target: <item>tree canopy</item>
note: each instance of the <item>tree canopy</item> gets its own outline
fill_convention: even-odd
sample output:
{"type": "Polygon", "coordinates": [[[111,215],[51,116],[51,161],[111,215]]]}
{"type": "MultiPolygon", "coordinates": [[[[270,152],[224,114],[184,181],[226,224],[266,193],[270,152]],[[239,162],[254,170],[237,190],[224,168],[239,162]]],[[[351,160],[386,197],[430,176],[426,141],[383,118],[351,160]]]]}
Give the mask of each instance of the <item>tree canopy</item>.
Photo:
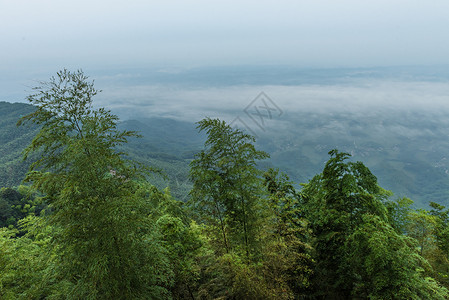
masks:
{"type": "Polygon", "coordinates": [[[45,199],[49,212],[43,219],[44,225],[53,228],[51,247],[54,266],[50,271],[52,280],[58,279],[61,292],[72,298],[142,299],[163,297],[165,288],[170,279],[170,272],[167,268],[163,250],[155,240],[154,224],[149,217],[152,208],[148,197],[140,197],[147,186],[139,181],[143,178],[141,171],[122,158],[124,154],[117,151],[116,146],[125,143],[128,137],[136,136],[135,132],[117,130],[117,117],[103,108],[94,109],[92,99],[98,92],[82,71],[72,72],[63,70],[42,86],[35,88],[36,93],[28,97],[29,102],[37,106],[37,110],[23,117],[18,124],[29,121],[42,125],[41,129],[25,151],[25,156],[35,151],[41,151],[40,157],[32,166],[26,178],[35,189],[46,195],[45,199]]]}
{"type": "Polygon", "coordinates": [[[93,99],[99,92],[83,72],[63,70],[47,82],[43,82],[28,99],[36,108],[20,119],[18,124],[33,123],[41,128],[24,151],[24,156],[35,158],[22,186],[0,188],[0,298],[5,299],[363,299],[449,299],[449,209],[433,202],[430,210],[416,209],[409,198],[391,199],[392,194],[379,186],[376,176],[361,162],[352,162],[348,153],[332,149],[322,171],[300,187],[284,173],[275,168],[261,169],[259,162],[270,155],[257,149],[255,138],[221,120],[207,118],[197,122],[198,130],[207,136],[204,148],[195,155],[190,164],[191,192],[187,203],[175,198],[168,187],[162,190],[151,184],[150,169],[127,158],[126,153],[119,150],[136,132],[117,129],[118,117],[103,108],[94,108],[93,99]]]}

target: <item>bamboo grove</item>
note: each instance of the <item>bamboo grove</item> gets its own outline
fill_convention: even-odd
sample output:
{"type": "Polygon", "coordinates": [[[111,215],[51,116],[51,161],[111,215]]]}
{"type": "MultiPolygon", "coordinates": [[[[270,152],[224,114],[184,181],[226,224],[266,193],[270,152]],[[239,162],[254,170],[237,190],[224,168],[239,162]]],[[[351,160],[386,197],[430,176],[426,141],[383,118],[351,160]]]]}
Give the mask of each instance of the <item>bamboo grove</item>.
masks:
{"type": "Polygon", "coordinates": [[[217,119],[206,118],[198,122],[198,129],[208,137],[203,148],[190,163],[191,189],[187,203],[171,197],[170,189],[159,190],[151,182],[152,174],[160,172],[130,160],[119,149],[129,138],[138,136],[137,132],[117,130],[118,118],[106,109],[94,107],[92,99],[98,92],[82,71],[71,72],[63,69],[47,82],[43,82],[28,99],[37,109],[19,120],[19,124],[34,123],[42,128],[24,152],[25,157],[36,157],[22,185],[15,188],[2,188],[0,194],[0,299],[365,299],[447,299],[449,294],[449,209],[435,203],[430,203],[431,210],[415,209],[411,200],[406,198],[395,199],[392,194],[379,186],[376,178],[362,162],[351,162],[349,154],[332,149],[322,172],[301,185],[291,182],[287,175],[276,169],[260,170],[257,164],[270,155],[255,148],[255,138],[217,119]]]}

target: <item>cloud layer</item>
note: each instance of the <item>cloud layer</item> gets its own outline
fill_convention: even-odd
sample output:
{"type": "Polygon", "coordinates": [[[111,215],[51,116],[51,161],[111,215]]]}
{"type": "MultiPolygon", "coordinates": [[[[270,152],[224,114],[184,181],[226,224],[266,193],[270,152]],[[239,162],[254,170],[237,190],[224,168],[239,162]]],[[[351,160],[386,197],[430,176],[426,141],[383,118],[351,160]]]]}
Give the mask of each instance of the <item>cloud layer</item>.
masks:
{"type": "MultiPolygon", "coordinates": [[[[391,110],[407,111],[412,110],[435,111],[445,111],[449,109],[449,83],[443,82],[421,82],[378,80],[359,80],[351,83],[328,85],[304,85],[292,86],[270,85],[240,85],[221,87],[207,87],[193,88],[177,87],[170,85],[144,85],[112,88],[106,89],[98,98],[97,105],[108,107],[124,118],[159,116],[164,116],[193,121],[198,120],[206,116],[230,119],[239,115],[245,115],[244,110],[261,92],[265,92],[268,97],[286,114],[292,115],[298,112],[321,113],[343,112],[356,114],[360,112],[367,113],[374,111],[391,110]]],[[[267,113],[266,109],[261,108],[261,113],[267,113]]]]}

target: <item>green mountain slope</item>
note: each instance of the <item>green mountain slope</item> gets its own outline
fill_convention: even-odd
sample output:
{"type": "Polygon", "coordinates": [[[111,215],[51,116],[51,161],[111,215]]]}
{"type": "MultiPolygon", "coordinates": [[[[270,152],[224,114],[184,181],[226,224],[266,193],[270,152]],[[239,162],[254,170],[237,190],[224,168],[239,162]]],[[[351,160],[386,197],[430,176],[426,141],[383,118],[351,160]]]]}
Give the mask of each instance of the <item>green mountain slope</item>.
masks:
{"type": "Polygon", "coordinates": [[[204,140],[204,136],[197,133],[194,123],[173,120],[164,118],[153,118],[149,119],[128,120],[121,123],[118,128],[137,131],[143,136],[140,138],[131,139],[124,149],[129,155],[134,160],[155,168],[162,170],[166,179],[160,176],[154,176],[151,180],[154,184],[160,188],[169,187],[173,195],[179,199],[185,200],[191,187],[190,181],[188,180],[189,164],[193,158],[195,153],[201,150],[204,140]]]}
{"type": "MultiPolygon", "coordinates": [[[[262,168],[274,166],[289,174],[296,183],[306,182],[322,169],[328,157],[327,152],[335,148],[353,154],[353,160],[363,161],[377,177],[381,186],[392,191],[398,196],[406,196],[412,198],[418,206],[425,207],[431,200],[449,206],[449,123],[444,112],[384,111],[357,113],[291,113],[283,116],[282,125],[270,124],[265,132],[258,132],[258,147],[271,154],[271,159],[260,164],[262,168]]],[[[148,118],[120,122],[120,129],[136,130],[144,137],[130,140],[124,149],[131,158],[150,166],[163,170],[167,179],[156,175],[150,180],[161,188],[169,186],[173,195],[179,199],[186,199],[191,186],[188,178],[189,164],[194,154],[202,148],[204,141],[204,136],[197,133],[194,123],[164,118],[148,118]]],[[[36,127],[16,127],[17,118],[33,110],[30,105],[24,104],[0,102],[0,186],[16,186],[22,180],[29,164],[21,161],[21,151],[29,142],[36,132],[36,127]]]]}
{"type": "Polygon", "coordinates": [[[33,111],[33,107],[31,105],[20,103],[14,103],[0,102],[0,186],[2,187],[18,185],[23,178],[30,164],[30,161],[24,162],[22,158],[22,151],[30,142],[37,132],[37,126],[27,126],[17,127],[16,124],[20,117],[33,111]]]}
{"type": "Polygon", "coordinates": [[[352,154],[352,159],[364,162],[378,178],[381,186],[392,191],[398,196],[407,196],[411,198],[420,206],[427,205],[431,200],[445,205],[449,205],[449,123],[447,117],[447,112],[399,111],[390,111],[386,109],[382,110],[353,113],[338,113],[318,114],[298,113],[285,116],[283,121],[288,122],[290,126],[281,128],[270,127],[268,133],[261,136],[259,143],[271,153],[271,162],[291,175],[298,182],[305,182],[320,170],[327,158],[327,152],[331,149],[335,148],[352,154]]]}
{"type": "MultiPolygon", "coordinates": [[[[119,125],[120,129],[133,130],[138,131],[143,135],[141,139],[131,139],[124,150],[129,153],[130,157],[146,165],[162,170],[166,178],[156,175],[151,179],[158,187],[163,188],[169,186],[173,195],[180,199],[186,199],[190,186],[187,176],[189,163],[195,153],[201,148],[203,141],[202,135],[197,134],[193,123],[183,122],[161,118],[133,120],[124,121],[119,125]]],[[[30,125],[17,127],[16,124],[20,117],[33,111],[33,107],[29,104],[0,102],[0,187],[10,187],[19,185],[23,179],[33,159],[23,161],[22,151],[31,141],[38,131],[37,126],[30,125]]]]}
{"type": "MultiPolygon", "coordinates": [[[[449,206],[449,122],[446,117],[446,111],[404,111],[384,110],[357,112],[310,113],[300,112],[283,115],[282,124],[267,125],[265,132],[258,132],[258,147],[271,154],[271,159],[260,163],[261,168],[276,167],[289,174],[296,183],[306,182],[321,171],[328,158],[328,152],[335,148],[352,154],[352,159],[364,162],[378,178],[381,186],[394,192],[396,196],[406,196],[412,198],[418,206],[425,207],[431,201],[449,206]]],[[[165,170],[169,177],[171,189],[184,198],[184,191],[188,191],[190,187],[187,177],[191,155],[202,148],[204,137],[197,134],[193,124],[186,122],[158,118],[160,119],[145,119],[122,122],[126,129],[140,130],[144,137],[133,141],[128,145],[128,151],[137,159],[148,162],[165,170]]]]}

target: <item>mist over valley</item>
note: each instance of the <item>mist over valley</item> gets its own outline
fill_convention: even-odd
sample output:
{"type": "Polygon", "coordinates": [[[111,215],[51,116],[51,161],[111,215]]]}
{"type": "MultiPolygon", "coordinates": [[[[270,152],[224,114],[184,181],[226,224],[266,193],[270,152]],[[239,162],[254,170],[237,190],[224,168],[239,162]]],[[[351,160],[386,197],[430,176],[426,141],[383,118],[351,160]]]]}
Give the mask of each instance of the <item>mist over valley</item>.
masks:
{"type": "MultiPolygon", "coordinates": [[[[206,117],[222,119],[257,137],[257,144],[271,155],[270,159],[260,163],[264,167],[275,167],[287,173],[296,184],[305,183],[321,170],[328,157],[327,152],[335,148],[350,153],[354,161],[359,160],[365,163],[377,177],[381,186],[394,192],[396,197],[408,196],[419,206],[425,207],[431,200],[446,205],[449,193],[448,163],[449,135],[449,73],[445,67],[409,67],[325,69],[305,69],[282,66],[272,67],[237,66],[208,68],[161,70],[136,69],[96,72],[91,77],[102,92],[95,98],[95,107],[105,107],[120,117],[123,128],[139,131],[144,138],[130,141],[129,150],[139,161],[169,169],[170,185],[176,196],[186,199],[190,184],[188,177],[188,163],[202,147],[204,136],[197,133],[194,123],[206,117]],[[165,161],[176,161],[175,168],[165,161]],[[257,98],[263,92],[264,98],[257,98]]],[[[168,183],[161,181],[160,187],[168,183]]]]}

